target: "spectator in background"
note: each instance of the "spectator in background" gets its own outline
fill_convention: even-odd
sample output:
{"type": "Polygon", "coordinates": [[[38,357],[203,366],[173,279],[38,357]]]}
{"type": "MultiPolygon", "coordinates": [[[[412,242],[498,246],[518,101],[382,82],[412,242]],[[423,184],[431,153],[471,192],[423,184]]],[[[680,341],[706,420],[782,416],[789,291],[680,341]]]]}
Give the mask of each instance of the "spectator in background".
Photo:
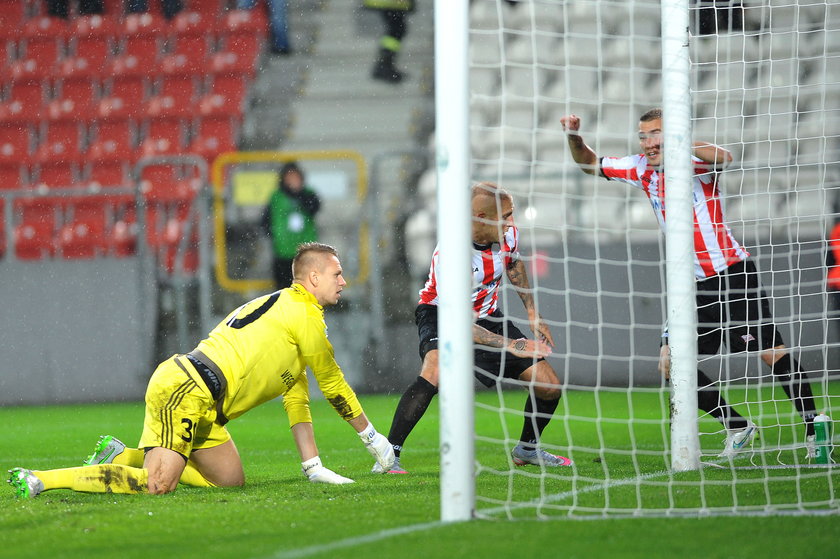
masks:
{"type": "MultiPolygon", "coordinates": [[[[66,19],[69,17],[69,0],[46,0],[48,16],[59,17],[66,19]]],[[[79,0],[78,5],[78,11],[79,15],[103,14],[103,0],[79,0]]]]}
{"type": "Polygon", "coordinates": [[[372,78],[394,84],[401,82],[404,77],[403,73],[395,67],[395,59],[401,48],[401,42],[407,31],[406,16],[414,10],[414,0],[364,0],[364,7],[380,11],[384,25],[384,35],[380,38],[378,54],[372,72],[372,78]]]}
{"type": "Polygon", "coordinates": [[[299,244],[317,241],[318,234],[314,218],[320,208],[320,200],[316,193],[305,185],[304,175],[296,162],[289,162],[281,168],[278,187],[270,199],[263,214],[262,223],[264,229],[272,241],[273,255],[273,277],[277,289],[288,287],[292,281],[292,262],[299,244]]]}
{"type": "MultiPolygon", "coordinates": [[[[163,10],[163,14],[167,19],[171,19],[179,12],[183,9],[183,4],[181,0],[160,0],[163,10]]],[[[126,0],[126,9],[127,13],[143,13],[148,11],[148,0],[126,0]]]]}
{"type": "MultiPolygon", "coordinates": [[[[266,0],[267,2],[270,21],[271,43],[270,49],[272,54],[287,55],[292,53],[288,33],[287,6],[286,0],[266,0]]],[[[257,0],[237,0],[237,9],[249,10],[253,9],[257,4],[257,0]]]]}

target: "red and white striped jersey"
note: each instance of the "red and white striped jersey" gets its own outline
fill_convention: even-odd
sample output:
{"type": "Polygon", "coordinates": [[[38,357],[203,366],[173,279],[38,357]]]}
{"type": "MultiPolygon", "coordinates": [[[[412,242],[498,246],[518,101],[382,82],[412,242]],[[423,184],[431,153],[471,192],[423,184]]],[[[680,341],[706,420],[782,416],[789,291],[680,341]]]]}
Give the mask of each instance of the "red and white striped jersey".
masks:
{"type": "MultiPolygon", "coordinates": [[[[692,157],[694,168],[693,191],[695,263],[695,275],[697,279],[703,279],[713,276],[737,262],[745,260],[750,254],[737,242],[725,221],[718,184],[718,173],[709,170],[706,163],[696,157],[692,157]]],[[[665,179],[664,174],[650,167],[646,155],[638,154],[619,158],[613,157],[603,157],[600,164],[602,176],[610,180],[621,181],[643,190],[651,203],[662,231],[665,232],[665,179]]]]}
{"type": "MultiPolygon", "coordinates": [[[[471,263],[473,280],[472,285],[472,297],[473,309],[476,314],[476,319],[484,318],[495,311],[498,305],[498,296],[502,278],[510,264],[519,260],[518,244],[519,238],[518,229],[514,225],[505,232],[504,243],[500,245],[495,243],[488,247],[480,247],[473,245],[471,263]]],[[[425,304],[438,305],[437,276],[437,267],[439,260],[439,247],[436,247],[433,255],[429,275],[426,283],[419,293],[420,297],[419,304],[425,304]]]]}

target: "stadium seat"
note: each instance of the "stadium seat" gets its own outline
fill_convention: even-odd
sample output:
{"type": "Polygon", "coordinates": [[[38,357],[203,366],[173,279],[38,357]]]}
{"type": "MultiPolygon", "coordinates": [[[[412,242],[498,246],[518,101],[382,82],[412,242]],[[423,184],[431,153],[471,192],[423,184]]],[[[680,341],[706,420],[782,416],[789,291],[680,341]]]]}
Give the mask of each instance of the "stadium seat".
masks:
{"type": "Polygon", "coordinates": [[[161,58],[160,63],[160,71],[166,74],[184,74],[197,73],[205,67],[209,49],[207,37],[203,36],[184,36],[176,38],[174,49],[169,53],[161,58]]]}
{"type": "Polygon", "coordinates": [[[44,188],[55,189],[58,188],[72,188],[77,186],[78,178],[78,163],[75,161],[59,160],[46,160],[35,165],[33,170],[35,187],[44,188]]]}
{"type": "Polygon", "coordinates": [[[225,0],[192,0],[187,4],[186,9],[190,12],[194,12],[199,13],[202,17],[217,20],[221,17],[223,13],[227,8],[228,2],[225,0]]]}
{"type": "Polygon", "coordinates": [[[226,51],[222,51],[211,54],[207,62],[207,68],[210,73],[214,75],[239,75],[253,78],[256,72],[256,62],[259,51],[257,51],[251,55],[236,52],[226,51]]]}
{"type": "Polygon", "coordinates": [[[117,119],[124,119],[139,116],[147,95],[147,81],[142,75],[120,75],[106,81],[102,97],[99,102],[98,113],[98,118],[117,119]]]}
{"type": "Polygon", "coordinates": [[[30,126],[20,123],[18,124],[0,124],[0,163],[10,163],[19,164],[27,161],[31,158],[32,140],[32,132],[30,126]]]}
{"type": "Polygon", "coordinates": [[[190,201],[196,194],[200,185],[196,179],[181,176],[181,169],[173,165],[159,164],[161,165],[150,165],[143,168],[140,173],[140,189],[150,204],[161,205],[179,204],[190,201]]]}
{"type": "Polygon", "coordinates": [[[70,161],[78,161],[81,157],[82,152],[83,124],[70,120],[65,120],[46,123],[42,126],[42,139],[32,159],[40,163],[57,160],[70,161]]]}
{"type": "Polygon", "coordinates": [[[19,198],[13,203],[15,214],[19,216],[19,222],[14,231],[15,243],[15,253],[18,258],[25,260],[34,260],[52,256],[54,252],[54,234],[56,208],[59,207],[59,200],[52,198],[19,198]]]}
{"type": "Polygon", "coordinates": [[[145,114],[149,117],[153,118],[167,116],[185,117],[193,114],[195,102],[197,97],[197,78],[191,75],[163,76],[160,81],[159,93],[148,100],[145,107],[145,114]]]}
{"type": "Polygon", "coordinates": [[[147,119],[142,125],[143,133],[143,140],[138,148],[141,156],[146,157],[161,155],[173,155],[179,153],[183,146],[183,139],[184,133],[182,120],[178,118],[163,117],[147,119]]]}
{"type": "Polygon", "coordinates": [[[207,4],[212,6],[213,2],[194,2],[190,9],[181,11],[173,17],[170,27],[172,35],[178,38],[189,36],[194,36],[209,37],[215,34],[219,11],[213,12],[206,12],[196,11],[191,8],[207,4]]]}
{"type": "Polygon", "coordinates": [[[187,151],[205,158],[209,163],[222,152],[237,151],[235,119],[226,117],[218,118],[203,118],[197,121],[194,138],[187,151]]]}
{"type": "Polygon", "coordinates": [[[102,219],[92,218],[77,219],[63,226],[59,231],[57,237],[58,252],[64,259],[90,259],[107,253],[106,227],[103,215],[102,219]]]}
{"type": "Polygon", "coordinates": [[[0,160],[0,189],[13,190],[19,189],[28,186],[28,166],[17,162],[0,160]]]}
{"type": "Polygon", "coordinates": [[[9,93],[6,101],[0,105],[0,123],[19,123],[24,122],[35,123],[39,121],[43,115],[44,95],[44,85],[40,79],[13,80],[9,88],[9,93]]]}
{"type": "Polygon", "coordinates": [[[90,185],[97,188],[123,187],[130,183],[127,161],[120,159],[95,159],[87,161],[85,166],[84,179],[90,185]]]}
{"type": "Polygon", "coordinates": [[[219,23],[219,33],[221,36],[242,35],[252,35],[260,37],[265,37],[268,27],[267,17],[264,10],[255,9],[251,10],[240,10],[231,10],[224,14],[219,23]]]}
{"type": "Polygon", "coordinates": [[[23,260],[38,260],[44,258],[53,257],[55,249],[52,225],[38,222],[25,222],[17,226],[14,231],[15,243],[15,254],[18,259],[23,260]]]}
{"type": "Polygon", "coordinates": [[[86,158],[91,161],[100,160],[119,160],[132,161],[136,159],[135,154],[134,140],[135,134],[133,122],[127,118],[103,118],[95,121],[91,127],[91,141],[86,154],[86,158]]]}
{"type": "Polygon", "coordinates": [[[219,73],[213,75],[208,94],[216,94],[224,96],[226,99],[233,100],[240,105],[245,98],[247,92],[248,82],[244,75],[237,73],[219,73]]]}
{"type": "Polygon", "coordinates": [[[27,18],[26,7],[26,3],[16,0],[6,0],[0,4],[0,41],[6,42],[18,37],[27,18]]]}
{"type": "Polygon", "coordinates": [[[91,81],[88,77],[77,77],[67,78],[57,81],[54,88],[56,96],[46,107],[46,117],[52,121],[70,120],[79,121],[93,118],[97,110],[97,95],[95,82],[91,81]]]}

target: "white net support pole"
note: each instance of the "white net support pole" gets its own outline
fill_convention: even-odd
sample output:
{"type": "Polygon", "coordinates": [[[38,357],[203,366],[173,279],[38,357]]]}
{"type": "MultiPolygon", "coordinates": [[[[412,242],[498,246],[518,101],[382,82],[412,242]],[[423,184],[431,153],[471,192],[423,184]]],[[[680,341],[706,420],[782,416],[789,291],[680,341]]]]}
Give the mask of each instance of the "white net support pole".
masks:
{"type": "Polygon", "coordinates": [[[694,242],[691,151],[691,116],[688,0],[664,0],[662,5],[664,166],[667,170],[666,203],[667,212],[666,253],[666,293],[671,359],[672,404],[671,433],[671,467],[677,471],[693,470],[700,467],[700,454],[697,418],[697,353],[695,292],[693,264],[694,242]]]}
{"type": "Polygon", "coordinates": [[[470,253],[471,235],[469,172],[470,165],[469,138],[468,0],[435,0],[436,159],[437,173],[439,272],[439,365],[441,488],[441,520],[448,522],[472,519],[475,506],[474,462],[473,375],[471,287],[470,253]]]}

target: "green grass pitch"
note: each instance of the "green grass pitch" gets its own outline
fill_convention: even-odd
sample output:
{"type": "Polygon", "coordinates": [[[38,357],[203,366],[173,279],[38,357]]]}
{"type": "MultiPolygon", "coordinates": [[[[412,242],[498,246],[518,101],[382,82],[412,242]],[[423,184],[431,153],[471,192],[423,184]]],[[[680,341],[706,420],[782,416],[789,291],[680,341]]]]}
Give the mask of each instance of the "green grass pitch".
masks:
{"type": "MultiPolygon", "coordinates": [[[[485,558],[525,556],[575,558],[622,557],[675,557],[686,558],[840,556],[836,536],[840,531],[840,516],[759,516],[582,520],[536,520],[535,514],[564,519],[571,498],[581,511],[602,507],[662,506],[662,499],[684,499],[687,507],[695,497],[690,486],[679,485],[702,474],[679,474],[675,490],[652,482],[649,493],[622,486],[579,492],[537,510],[529,508],[493,519],[443,525],[439,523],[438,428],[436,403],[409,439],[402,463],[412,472],[407,476],[376,476],[368,474],[372,461],[353,432],[323,401],[313,403],[316,435],[324,464],[357,482],[348,486],[313,485],[304,480],[283,409],[277,401],[266,404],[228,425],[246,466],[247,485],[239,489],[180,488],[170,496],[77,494],[69,491],[50,491],[30,501],[16,501],[9,486],[0,487],[0,557],[149,557],[158,556],[263,558],[304,557],[485,558]]],[[[661,399],[654,394],[594,393],[568,391],[545,438],[562,449],[567,432],[572,432],[577,447],[591,447],[573,451],[579,478],[562,474],[539,479],[530,468],[505,477],[489,473],[506,465],[498,413],[482,408],[476,413],[477,457],[485,468],[478,477],[479,509],[488,509],[509,493],[519,500],[598,485],[608,475],[615,481],[636,475],[631,458],[620,451],[633,437],[640,448],[662,446],[661,427],[643,422],[630,433],[626,424],[602,422],[600,432],[609,453],[599,452],[598,431],[591,420],[597,406],[618,418],[632,404],[635,418],[661,418],[661,399]]],[[[143,412],[141,403],[11,408],[0,409],[4,429],[0,449],[0,467],[52,468],[79,465],[100,434],[113,434],[132,444],[139,438],[143,412]]],[[[837,469],[801,480],[784,468],[779,484],[750,486],[737,496],[739,503],[765,499],[767,492],[779,499],[798,494],[815,499],[840,485],[837,469]]],[[[386,431],[398,398],[391,396],[362,396],[363,405],[376,426],[386,431]]],[[[505,401],[512,411],[504,417],[508,430],[516,436],[523,393],[505,392],[505,401]]],[[[665,460],[654,451],[639,458],[639,467],[654,472],[664,469],[665,460]]],[[[727,481],[733,472],[706,468],[702,473],[708,481],[727,481]]],[[[497,395],[482,391],[478,400],[489,404],[497,395]]],[[[737,471],[740,480],[763,472],[737,471]]],[[[721,483],[721,493],[732,498],[729,483],[721,483]]],[[[667,481],[667,475],[650,481],[667,481]]]]}

